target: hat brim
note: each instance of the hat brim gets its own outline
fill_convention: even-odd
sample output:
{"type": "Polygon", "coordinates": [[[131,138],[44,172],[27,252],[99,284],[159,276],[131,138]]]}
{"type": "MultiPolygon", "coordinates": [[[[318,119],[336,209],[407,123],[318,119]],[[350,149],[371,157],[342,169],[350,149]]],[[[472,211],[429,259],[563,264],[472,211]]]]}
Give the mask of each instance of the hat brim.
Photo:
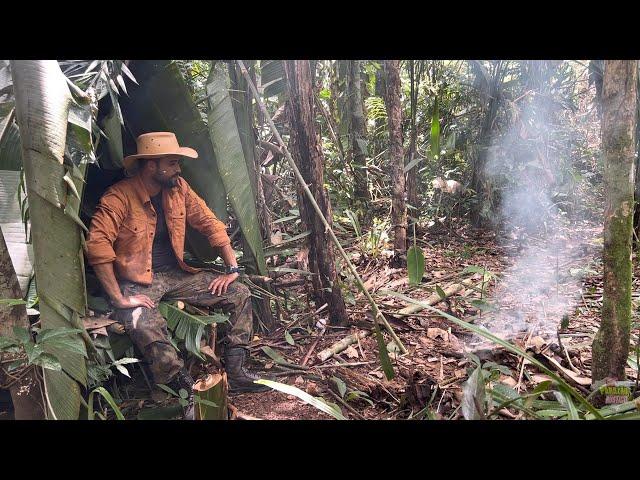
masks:
{"type": "Polygon", "coordinates": [[[124,168],[128,170],[132,168],[135,164],[137,160],[144,158],[149,158],[166,156],[173,155],[178,155],[194,159],[199,157],[197,151],[191,148],[187,147],[180,147],[174,151],[157,153],[149,154],[137,154],[128,156],[123,159],[123,164],[124,168]]]}

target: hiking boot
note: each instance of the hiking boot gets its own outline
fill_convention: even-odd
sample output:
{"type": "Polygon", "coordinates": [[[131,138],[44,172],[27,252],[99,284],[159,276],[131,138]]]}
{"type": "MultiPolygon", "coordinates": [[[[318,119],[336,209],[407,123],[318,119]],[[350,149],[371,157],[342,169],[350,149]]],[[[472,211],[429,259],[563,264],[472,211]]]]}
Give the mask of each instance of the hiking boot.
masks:
{"type": "Polygon", "coordinates": [[[259,380],[261,377],[246,369],[245,364],[247,353],[246,349],[242,347],[228,347],[225,352],[224,357],[224,362],[230,393],[249,393],[264,392],[270,390],[269,386],[254,383],[255,380],[259,380]]]}
{"type": "Polygon", "coordinates": [[[186,369],[182,368],[168,385],[172,389],[179,394],[180,389],[186,390],[188,395],[186,399],[188,403],[183,408],[183,420],[195,420],[194,399],[193,388],[194,382],[193,378],[189,374],[186,369]]]}

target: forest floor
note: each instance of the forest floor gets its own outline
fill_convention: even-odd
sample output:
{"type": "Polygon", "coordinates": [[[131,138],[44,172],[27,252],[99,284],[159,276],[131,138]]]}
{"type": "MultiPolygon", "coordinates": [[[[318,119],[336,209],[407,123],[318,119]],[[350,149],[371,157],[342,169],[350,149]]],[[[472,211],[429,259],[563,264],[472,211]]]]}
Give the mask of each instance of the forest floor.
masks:
{"type": "MultiPolygon", "coordinates": [[[[502,366],[498,381],[523,394],[549,378],[534,366],[495,344],[491,344],[436,313],[425,310],[409,315],[400,315],[399,311],[411,304],[387,292],[396,292],[422,301],[453,285],[466,280],[465,286],[443,301],[433,302],[435,308],[482,327],[526,350],[586,395],[590,386],[591,344],[598,328],[602,301],[602,223],[597,221],[582,221],[556,229],[552,235],[528,235],[524,232],[501,235],[464,226],[457,228],[440,226],[418,233],[417,242],[425,254],[425,273],[419,285],[410,287],[406,268],[390,268],[389,251],[381,250],[374,257],[354,243],[347,249],[367,287],[408,351],[402,355],[389,348],[396,377],[387,381],[380,365],[375,337],[370,334],[324,362],[318,359],[318,353],[355,332],[370,332],[373,325],[369,305],[362,294],[346,295],[350,327],[326,326],[326,308],[316,313],[313,302],[308,300],[305,286],[300,285],[287,289],[287,301],[281,310],[282,326],[264,337],[258,332],[251,345],[251,362],[273,380],[292,385],[339,408],[344,416],[351,419],[393,419],[424,418],[428,411],[429,418],[462,419],[461,402],[463,385],[475,367],[474,361],[493,362],[502,366]],[[486,269],[487,274],[477,273],[478,267],[486,269]]],[[[275,391],[230,396],[230,403],[245,415],[268,420],[328,419],[332,417],[294,396],[275,391]]],[[[175,403],[175,399],[155,390],[153,401],[141,375],[134,375],[133,393],[121,406],[126,418],[136,418],[138,413],[175,403]]],[[[522,418],[517,410],[502,409],[499,418],[522,418]]],[[[637,269],[634,273],[634,300],[640,296],[637,269]]],[[[628,368],[628,379],[636,380],[637,371],[628,368]]],[[[287,274],[283,281],[300,279],[294,274],[287,274]]],[[[1,418],[10,418],[11,412],[2,412],[1,418]]],[[[355,292],[353,282],[348,290],[355,292]]],[[[386,343],[392,339],[385,333],[386,343]]]]}
{"type": "MultiPolygon", "coordinates": [[[[407,303],[381,291],[395,291],[422,301],[434,293],[437,285],[443,289],[464,279],[472,279],[472,288],[466,288],[434,306],[460,318],[483,327],[526,350],[586,394],[590,385],[591,343],[598,328],[602,299],[602,273],[601,252],[603,243],[601,223],[582,221],[542,236],[527,236],[524,232],[505,237],[467,227],[430,232],[418,241],[425,253],[426,272],[420,285],[409,287],[406,268],[390,268],[386,257],[371,258],[361,255],[352,247],[351,252],[354,259],[360,258],[358,269],[368,288],[377,294],[376,300],[408,351],[405,355],[390,354],[396,375],[391,381],[386,380],[379,363],[375,338],[370,335],[322,363],[316,354],[350,334],[372,326],[368,304],[362,295],[356,296],[354,305],[347,305],[353,328],[328,327],[321,330],[323,314],[308,315],[314,311],[299,301],[286,313],[285,324],[306,315],[306,322],[300,321],[288,329],[290,337],[287,341],[283,327],[258,340],[252,345],[253,358],[276,380],[294,385],[339,407],[346,417],[354,419],[402,419],[423,417],[427,405],[435,418],[461,419],[462,386],[475,367],[471,356],[505,366],[498,381],[521,392],[528,391],[549,378],[534,366],[496,345],[490,344],[439,315],[425,311],[407,316],[396,315],[407,303]],[[289,364],[301,365],[305,357],[310,358],[301,370],[279,365],[264,353],[264,346],[278,351],[289,364]],[[482,273],[464,273],[469,266],[482,266],[492,274],[484,286],[482,273]],[[480,289],[485,303],[478,304],[480,289]]],[[[327,419],[332,418],[293,396],[275,392],[231,396],[230,401],[243,413],[263,419],[327,419]]],[[[520,418],[516,410],[502,409],[501,418],[520,418]]],[[[304,287],[289,293],[290,298],[305,298],[304,287]]],[[[635,380],[636,370],[627,369],[629,378],[635,380]]],[[[634,279],[634,292],[640,290],[634,279]]]]}

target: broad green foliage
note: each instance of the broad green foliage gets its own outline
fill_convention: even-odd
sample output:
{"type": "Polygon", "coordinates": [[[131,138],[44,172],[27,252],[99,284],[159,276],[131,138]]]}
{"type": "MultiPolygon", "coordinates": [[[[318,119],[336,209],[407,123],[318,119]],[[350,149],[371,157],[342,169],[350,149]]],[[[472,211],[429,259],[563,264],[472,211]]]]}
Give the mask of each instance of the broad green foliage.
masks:
{"type": "Polygon", "coordinates": [[[231,205],[257,264],[257,269],[260,274],[266,274],[266,267],[262,245],[262,240],[255,206],[255,202],[241,140],[229,93],[229,77],[225,65],[221,62],[216,62],[212,67],[207,88],[207,93],[209,101],[209,109],[208,126],[221,178],[231,205]]]}
{"type": "MultiPolygon", "coordinates": [[[[74,175],[64,178],[74,167],[63,165],[69,112],[72,99],[64,76],[56,61],[11,61],[17,120],[21,133],[22,152],[32,225],[36,275],[42,326],[46,329],[77,328],[83,331],[80,315],[84,314],[86,305],[83,256],[81,246],[81,229],[77,217],[82,179],[74,175]]],[[[65,350],[56,344],[44,348],[46,353],[54,355],[59,361],[63,371],[44,369],[45,389],[53,417],[61,419],[74,419],[78,417],[80,402],[79,382],[86,386],[86,366],[82,353],[65,350]]]]}
{"type": "Polygon", "coordinates": [[[414,245],[407,250],[407,264],[409,280],[411,285],[416,285],[420,283],[424,274],[425,268],[425,262],[424,255],[421,248],[414,245]]]}
{"type": "Polygon", "coordinates": [[[294,386],[264,379],[255,381],[255,383],[266,385],[275,390],[277,390],[287,394],[295,396],[312,406],[323,412],[328,414],[338,420],[347,420],[337,407],[332,406],[322,399],[314,397],[294,386]]]}
{"type": "Polygon", "coordinates": [[[204,359],[200,352],[200,343],[206,326],[215,323],[223,323],[227,321],[227,316],[221,314],[207,315],[193,315],[180,309],[169,303],[161,302],[158,307],[159,311],[166,320],[168,328],[172,330],[177,338],[185,343],[185,348],[190,352],[202,360],[204,359]]]}

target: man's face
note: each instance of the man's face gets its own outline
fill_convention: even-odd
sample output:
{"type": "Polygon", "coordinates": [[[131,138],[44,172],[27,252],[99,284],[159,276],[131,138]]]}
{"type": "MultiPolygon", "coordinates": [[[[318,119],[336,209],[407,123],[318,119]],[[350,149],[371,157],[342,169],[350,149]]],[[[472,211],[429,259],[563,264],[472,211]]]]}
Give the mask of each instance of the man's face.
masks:
{"type": "Polygon", "coordinates": [[[158,158],[156,162],[151,162],[157,166],[153,175],[155,181],[164,186],[171,188],[177,186],[177,180],[181,172],[180,162],[181,157],[177,155],[171,155],[158,158]]]}

